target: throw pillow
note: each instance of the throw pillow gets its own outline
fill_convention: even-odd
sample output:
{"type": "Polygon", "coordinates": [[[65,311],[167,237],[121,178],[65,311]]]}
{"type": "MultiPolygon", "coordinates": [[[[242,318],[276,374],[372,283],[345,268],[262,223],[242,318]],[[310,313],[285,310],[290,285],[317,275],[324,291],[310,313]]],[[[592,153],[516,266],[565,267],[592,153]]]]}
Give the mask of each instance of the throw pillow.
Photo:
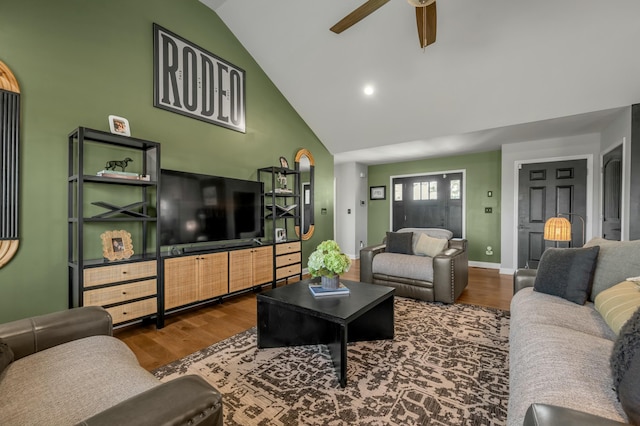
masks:
{"type": "Polygon", "coordinates": [[[585,247],[599,246],[600,250],[594,275],[593,285],[591,293],[590,300],[594,301],[595,297],[602,291],[614,285],[623,281],[628,277],[632,277],[640,275],[640,240],[628,241],[613,241],[600,238],[595,238],[586,243],[585,247]]]}
{"type": "Polygon", "coordinates": [[[640,351],[637,351],[631,362],[629,368],[621,380],[618,390],[618,396],[622,406],[632,425],[640,426],[640,386],[637,385],[640,381],[640,351]]]}
{"type": "Polygon", "coordinates": [[[14,354],[9,346],[4,342],[0,338],[0,375],[4,370],[14,359],[14,354]]]}
{"type": "Polygon", "coordinates": [[[389,253],[408,254],[412,254],[412,241],[413,233],[409,232],[386,232],[386,247],[385,251],[389,253]]]}
{"type": "Polygon", "coordinates": [[[624,281],[616,285],[599,293],[595,298],[594,302],[595,308],[614,332],[619,335],[621,328],[640,306],[640,289],[635,283],[628,281],[624,281]]]}
{"type": "Polygon", "coordinates": [[[420,233],[415,249],[415,255],[425,255],[430,257],[434,257],[438,254],[444,250],[448,243],[448,240],[439,238],[433,238],[424,233],[420,233]]]}
{"type": "Polygon", "coordinates": [[[614,345],[611,357],[611,365],[614,387],[618,393],[618,397],[625,412],[628,416],[631,423],[635,425],[640,425],[640,386],[637,385],[640,381],[640,308],[632,316],[623,326],[620,331],[620,334],[614,345]]]}
{"type": "Polygon", "coordinates": [[[628,369],[634,356],[640,353],[640,310],[636,310],[629,320],[621,327],[620,333],[614,344],[611,357],[611,366],[614,386],[617,391],[621,381],[628,369]]]}
{"type": "Polygon", "coordinates": [[[544,251],[541,257],[534,285],[534,291],[545,293],[561,297],[578,304],[583,305],[588,297],[599,248],[598,246],[587,248],[550,248],[544,251]]]}

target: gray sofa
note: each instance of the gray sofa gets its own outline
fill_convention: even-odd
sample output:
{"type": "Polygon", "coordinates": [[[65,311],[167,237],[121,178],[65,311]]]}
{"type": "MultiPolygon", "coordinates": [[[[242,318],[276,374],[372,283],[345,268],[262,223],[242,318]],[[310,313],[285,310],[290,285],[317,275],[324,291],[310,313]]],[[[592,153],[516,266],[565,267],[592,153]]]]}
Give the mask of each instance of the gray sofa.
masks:
{"type": "Polygon", "coordinates": [[[526,269],[516,271],[514,278],[514,295],[511,302],[509,378],[510,382],[510,395],[508,409],[508,426],[525,425],[593,425],[625,424],[629,421],[614,391],[610,360],[617,335],[607,324],[592,302],[599,293],[631,277],[640,275],[640,241],[630,242],[612,242],[594,238],[587,246],[600,245],[590,297],[583,306],[563,298],[533,290],[537,271],[526,269]]]}
{"type": "Polygon", "coordinates": [[[13,359],[0,373],[0,425],[74,425],[222,425],[222,408],[221,395],[199,376],[185,376],[163,384],[140,366],[133,352],[121,341],[113,337],[111,317],[104,309],[97,307],[85,307],[17,321],[0,325],[0,338],[10,349],[4,346],[0,352],[6,363],[4,355],[13,353],[13,359]]]}
{"type": "Polygon", "coordinates": [[[451,231],[435,228],[404,228],[396,231],[400,233],[412,233],[412,254],[388,253],[386,241],[381,244],[367,247],[360,250],[360,281],[392,287],[396,289],[396,295],[410,298],[447,303],[453,303],[467,286],[468,280],[468,262],[467,239],[453,239],[451,231]],[[415,254],[416,245],[421,233],[425,234],[433,238],[445,239],[449,241],[440,253],[432,257],[415,254]]]}

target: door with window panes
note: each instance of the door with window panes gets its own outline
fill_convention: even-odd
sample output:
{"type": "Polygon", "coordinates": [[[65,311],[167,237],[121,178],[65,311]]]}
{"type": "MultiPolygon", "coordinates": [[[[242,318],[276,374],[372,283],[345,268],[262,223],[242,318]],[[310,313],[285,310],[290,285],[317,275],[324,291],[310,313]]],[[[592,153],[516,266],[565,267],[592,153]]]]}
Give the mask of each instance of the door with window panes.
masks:
{"type": "Polygon", "coordinates": [[[392,217],[393,231],[403,228],[412,227],[428,227],[450,229],[457,238],[462,238],[462,197],[463,193],[462,182],[462,173],[414,176],[393,178],[392,185],[392,217]]]}

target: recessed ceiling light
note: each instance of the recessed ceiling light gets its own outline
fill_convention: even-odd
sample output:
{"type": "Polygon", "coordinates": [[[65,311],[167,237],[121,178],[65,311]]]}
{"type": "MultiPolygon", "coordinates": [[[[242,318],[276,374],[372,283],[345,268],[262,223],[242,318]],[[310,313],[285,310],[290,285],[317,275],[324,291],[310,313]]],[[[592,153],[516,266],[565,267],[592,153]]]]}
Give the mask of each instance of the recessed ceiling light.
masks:
{"type": "Polygon", "coordinates": [[[373,95],[374,91],[374,87],[370,85],[368,85],[364,87],[364,93],[369,96],[373,95]]]}

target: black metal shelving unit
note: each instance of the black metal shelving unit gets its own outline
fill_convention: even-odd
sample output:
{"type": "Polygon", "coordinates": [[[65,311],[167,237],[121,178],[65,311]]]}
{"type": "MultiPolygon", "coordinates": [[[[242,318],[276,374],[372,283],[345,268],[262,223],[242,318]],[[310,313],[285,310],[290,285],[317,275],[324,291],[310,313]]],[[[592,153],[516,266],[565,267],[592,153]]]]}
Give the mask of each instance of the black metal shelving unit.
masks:
{"type": "MultiPolygon", "coordinates": [[[[302,272],[300,267],[298,271],[283,272],[284,268],[279,268],[278,258],[283,250],[278,250],[278,245],[285,244],[298,243],[296,247],[301,247],[301,241],[295,234],[288,222],[293,221],[295,227],[299,227],[301,218],[300,171],[282,167],[265,167],[257,170],[258,181],[263,182],[265,190],[263,195],[266,213],[264,222],[271,221],[271,227],[268,242],[275,244],[273,267],[274,277],[274,288],[277,281],[297,276],[302,280],[302,272]],[[277,181],[278,174],[287,178],[293,175],[293,188],[288,192],[283,192],[277,181]],[[286,241],[277,241],[276,231],[278,227],[285,228],[287,235],[286,241]],[[293,204],[297,206],[289,210],[286,209],[293,204]]],[[[301,254],[301,248],[295,252],[301,254]]]]}
{"type": "MultiPolygon", "coordinates": [[[[112,308],[120,313],[129,314],[135,317],[128,320],[125,315],[118,325],[141,320],[155,319],[158,329],[164,326],[163,291],[160,262],[159,227],[157,219],[160,169],[160,143],[109,133],[84,127],[79,127],[68,135],[68,256],[69,280],[69,307],[85,306],[85,292],[89,290],[120,291],[126,297],[125,285],[134,286],[142,281],[156,280],[155,294],[140,294],[130,292],[132,298],[122,301],[112,301],[103,305],[108,310],[112,308]],[[127,259],[111,261],[87,252],[86,238],[100,238],[91,228],[110,223],[139,232],[138,252],[127,259]],[[89,148],[101,145],[131,153],[136,158],[140,158],[139,174],[148,176],[150,180],[136,180],[123,178],[98,176],[87,170],[89,148]],[[128,188],[139,195],[140,201],[123,206],[98,200],[89,200],[87,194],[88,187],[115,192],[128,188]],[[85,286],[85,273],[92,268],[116,267],[122,275],[110,282],[93,285],[89,288],[85,286]],[[141,262],[156,262],[151,275],[140,278],[134,274],[126,275],[129,268],[133,271],[142,266],[141,262]],[[136,317],[136,303],[145,303],[148,308],[151,299],[156,299],[155,311],[136,317]],[[86,205],[89,201],[98,208],[106,210],[92,216],[87,216],[86,205]]],[[[103,269],[105,274],[112,273],[114,269],[103,269]]],[[[95,158],[91,164],[100,164],[95,158]]]]}

